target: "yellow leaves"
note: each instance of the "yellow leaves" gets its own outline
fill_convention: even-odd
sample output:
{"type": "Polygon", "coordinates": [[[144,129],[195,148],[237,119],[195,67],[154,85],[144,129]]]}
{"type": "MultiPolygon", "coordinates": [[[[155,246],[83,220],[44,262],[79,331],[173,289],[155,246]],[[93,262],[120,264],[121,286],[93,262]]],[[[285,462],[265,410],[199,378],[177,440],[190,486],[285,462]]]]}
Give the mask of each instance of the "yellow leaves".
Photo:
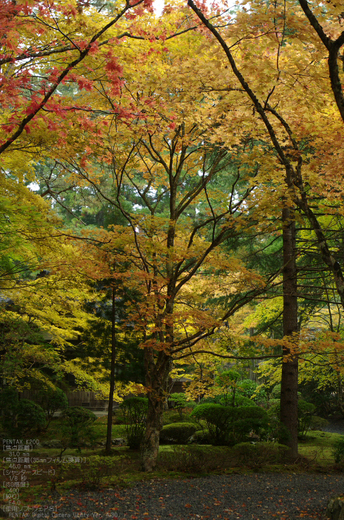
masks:
{"type": "Polygon", "coordinates": [[[253,312],[248,315],[244,321],[243,326],[247,328],[256,328],[259,324],[277,319],[280,314],[281,316],[283,305],[283,301],[282,296],[271,299],[265,300],[259,303],[255,308],[253,312]]]}
{"type": "Polygon", "coordinates": [[[77,338],[83,328],[88,321],[89,317],[82,309],[82,304],[85,299],[86,291],[83,295],[80,280],[76,279],[71,276],[62,280],[53,275],[48,275],[45,277],[30,281],[28,280],[19,284],[13,289],[8,289],[6,294],[20,307],[22,319],[29,323],[33,323],[40,329],[42,333],[46,333],[46,339],[50,339],[57,346],[62,347],[68,344],[70,340],[77,338]]]}
{"type": "Polygon", "coordinates": [[[101,382],[95,377],[88,372],[85,371],[80,363],[80,360],[76,359],[72,361],[65,361],[61,363],[61,369],[64,371],[62,372],[71,374],[75,377],[75,381],[77,385],[87,389],[94,392],[99,399],[104,399],[108,398],[108,384],[104,384],[104,382],[101,382]]]}

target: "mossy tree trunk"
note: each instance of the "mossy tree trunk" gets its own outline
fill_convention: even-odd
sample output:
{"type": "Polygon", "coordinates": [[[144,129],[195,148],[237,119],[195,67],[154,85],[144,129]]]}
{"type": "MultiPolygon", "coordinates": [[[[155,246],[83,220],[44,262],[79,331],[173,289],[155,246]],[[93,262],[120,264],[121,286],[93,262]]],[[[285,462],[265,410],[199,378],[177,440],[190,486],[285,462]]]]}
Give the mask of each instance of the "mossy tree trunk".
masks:
{"type": "Polygon", "coordinates": [[[163,351],[155,351],[150,348],[145,348],[145,355],[146,383],[148,402],[148,411],[145,437],[141,446],[141,466],[142,470],[148,472],[153,471],[156,466],[159,449],[159,439],[162,426],[163,413],[165,409],[166,401],[168,394],[168,386],[169,378],[172,367],[172,358],[163,351]]]}

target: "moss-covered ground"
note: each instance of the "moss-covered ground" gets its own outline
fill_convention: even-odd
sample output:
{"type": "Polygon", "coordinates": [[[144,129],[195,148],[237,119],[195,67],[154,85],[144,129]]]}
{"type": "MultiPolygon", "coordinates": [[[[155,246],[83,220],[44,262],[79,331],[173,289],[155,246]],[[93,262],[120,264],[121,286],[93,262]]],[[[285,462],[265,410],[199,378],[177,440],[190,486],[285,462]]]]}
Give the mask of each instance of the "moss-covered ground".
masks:
{"type": "MultiPolygon", "coordinates": [[[[26,470],[28,486],[20,490],[20,498],[23,504],[29,505],[41,501],[54,491],[61,493],[65,490],[75,487],[82,489],[104,487],[127,486],[139,480],[155,478],[174,478],[215,473],[226,474],[248,472],[326,472],[343,471],[343,465],[336,465],[333,456],[333,444],[341,435],[319,431],[312,431],[299,443],[299,459],[290,463],[285,457],[283,448],[273,443],[242,444],[232,447],[214,447],[209,445],[161,446],[158,465],[156,471],[147,475],[140,471],[140,455],[138,451],[131,450],[126,446],[114,446],[110,455],[105,455],[104,444],[106,438],[107,418],[102,417],[97,419],[93,425],[93,446],[84,446],[79,449],[66,449],[61,456],[61,449],[57,447],[52,448],[45,445],[61,440],[61,428],[60,419],[54,419],[47,430],[38,435],[42,446],[30,452],[31,461],[26,470]]],[[[112,438],[125,438],[125,424],[113,424],[112,438]]],[[[15,470],[8,462],[4,462],[5,451],[1,455],[1,473],[15,470]]]]}

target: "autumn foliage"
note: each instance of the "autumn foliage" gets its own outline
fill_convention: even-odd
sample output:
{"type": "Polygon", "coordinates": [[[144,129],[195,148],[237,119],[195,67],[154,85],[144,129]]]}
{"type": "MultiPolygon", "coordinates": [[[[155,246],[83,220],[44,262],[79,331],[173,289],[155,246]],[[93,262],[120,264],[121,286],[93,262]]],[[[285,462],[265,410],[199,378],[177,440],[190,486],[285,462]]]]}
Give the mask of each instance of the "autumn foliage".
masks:
{"type": "MultiPolygon", "coordinates": [[[[88,318],[82,303],[97,300],[97,290],[132,291],[134,295],[126,304],[119,335],[130,328],[144,354],[146,378],[145,389],[149,403],[143,467],[152,470],[156,460],[161,419],[172,373],[183,374],[188,366],[207,367],[192,383],[198,395],[209,387],[218,360],[280,357],[284,351],[284,364],[305,358],[316,349],[340,360],[342,349],[340,314],[344,299],[344,280],[342,272],[342,208],[343,116],[341,50],[343,35],[341,10],[330,1],[321,7],[315,2],[243,2],[235,9],[189,1],[189,7],[178,2],[166,5],[161,17],[156,16],[149,1],[110,3],[100,8],[97,2],[42,2],[2,2],[0,8],[0,121],[1,185],[4,196],[1,204],[2,290],[20,306],[24,322],[30,321],[53,338],[55,349],[51,359],[41,357],[31,340],[22,351],[17,337],[15,349],[4,356],[13,363],[20,358],[22,368],[12,379],[16,385],[31,361],[45,362],[59,373],[76,370],[77,362],[62,362],[58,354],[98,318],[88,318]],[[286,294],[293,293],[296,325],[288,331],[279,318],[286,315],[286,294]],[[315,324],[314,316],[331,315],[331,327],[315,324]],[[287,231],[294,234],[288,257],[284,255],[287,231]],[[43,269],[50,275],[36,278],[43,269]]],[[[80,370],[81,384],[98,385],[80,370]]],[[[5,309],[3,322],[13,320],[13,314],[5,309]]]]}

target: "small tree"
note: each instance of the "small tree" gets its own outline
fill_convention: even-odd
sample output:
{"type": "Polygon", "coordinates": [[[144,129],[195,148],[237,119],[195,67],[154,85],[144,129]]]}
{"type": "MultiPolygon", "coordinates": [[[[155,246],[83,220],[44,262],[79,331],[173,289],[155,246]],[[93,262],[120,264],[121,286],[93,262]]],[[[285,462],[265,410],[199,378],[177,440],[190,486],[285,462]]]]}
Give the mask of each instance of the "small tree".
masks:
{"type": "Polygon", "coordinates": [[[60,457],[67,448],[75,448],[79,451],[81,451],[81,447],[87,442],[92,442],[94,439],[94,435],[91,427],[97,416],[91,411],[78,406],[65,409],[61,415],[62,423],[62,427],[61,427],[63,435],[62,442],[63,448],[60,454],[60,457]]]}
{"type": "Polygon", "coordinates": [[[139,449],[145,433],[148,408],[148,399],[140,397],[130,397],[122,402],[120,406],[126,420],[126,427],[127,439],[130,449],[139,449]]]}
{"type": "Polygon", "coordinates": [[[169,402],[172,402],[173,406],[173,408],[177,410],[181,420],[183,417],[183,410],[187,407],[194,407],[195,403],[192,401],[188,400],[185,394],[183,393],[174,393],[169,396],[169,402]]]}
{"type": "Polygon", "coordinates": [[[227,405],[235,406],[235,402],[236,392],[238,388],[238,382],[240,378],[240,373],[234,369],[229,369],[224,371],[219,375],[215,379],[215,383],[221,390],[223,397],[224,404],[227,405]]]}
{"type": "Polygon", "coordinates": [[[46,414],[49,425],[53,417],[55,412],[59,410],[65,410],[68,406],[68,401],[67,397],[65,393],[62,389],[58,388],[48,387],[42,387],[34,396],[34,400],[42,407],[46,414]]]}

